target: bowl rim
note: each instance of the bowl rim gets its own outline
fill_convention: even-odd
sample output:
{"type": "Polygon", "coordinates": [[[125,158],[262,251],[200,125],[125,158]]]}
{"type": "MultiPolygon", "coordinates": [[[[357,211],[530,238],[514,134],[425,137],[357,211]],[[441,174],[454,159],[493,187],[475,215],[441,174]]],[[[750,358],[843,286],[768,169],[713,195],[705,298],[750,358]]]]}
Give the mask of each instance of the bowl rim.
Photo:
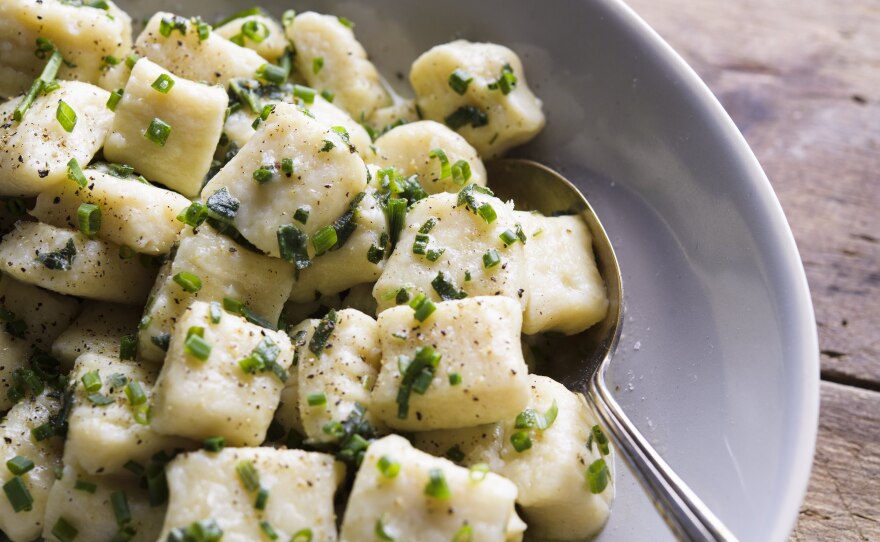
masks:
{"type": "Polygon", "coordinates": [[[764,213],[777,237],[777,263],[782,267],[781,272],[792,282],[784,295],[791,306],[797,308],[786,313],[788,327],[796,330],[801,352],[807,354],[800,359],[799,378],[790,383],[789,389],[798,392],[796,427],[792,428],[795,436],[791,445],[797,452],[791,459],[789,470],[789,484],[779,505],[779,513],[766,540],[786,541],[795,527],[799,510],[807,491],[815,450],[818,430],[820,391],[820,365],[817,326],[805,270],[792,232],[780,203],[767,176],[745,138],[713,92],[677,51],[631,7],[622,0],[602,0],[606,7],[654,50],[656,57],[665,64],[668,72],[693,94],[698,101],[695,105],[729,143],[731,157],[749,174],[742,179],[751,185],[761,206],[754,213],[764,213]]]}

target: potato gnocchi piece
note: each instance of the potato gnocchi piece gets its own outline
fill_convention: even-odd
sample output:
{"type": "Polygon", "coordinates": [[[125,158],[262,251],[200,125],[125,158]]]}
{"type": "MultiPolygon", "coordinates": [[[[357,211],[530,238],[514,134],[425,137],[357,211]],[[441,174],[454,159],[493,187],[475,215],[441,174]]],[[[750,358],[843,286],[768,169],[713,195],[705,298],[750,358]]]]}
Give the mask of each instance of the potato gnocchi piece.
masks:
{"type": "Polygon", "coordinates": [[[139,330],[138,352],[147,361],[161,362],[165,355],[164,347],[177,320],[187,306],[194,300],[241,303],[252,316],[274,325],[278,320],[293,283],[294,267],[280,259],[268,257],[252,251],[205,224],[196,229],[186,227],[181,234],[179,245],[171,261],[165,263],[153,287],[139,330]],[[186,282],[187,273],[198,277],[198,288],[186,282]],[[180,282],[187,284],[186,289],[180,282]]]}
{"type": "Polygon", "coordinates": [[[380,363],[381,352],[376,321],[370,317],[353,309],[346,309],[338,312],[333,311],[321,320],[309,320],[294,333],[294,339],[297,345],[297,378],[290,381],[288,387],[292,384],[298,388],[295,394],[298,404],[300,419],[306,436],[311,440],[319,442],[333,442],[338,440],[337,425],[352,416],[359,404],[364,410],[363,419],[377,429],[383,428],[371,410],[370,391],[375,383],[380,363]],[[305,335],[296,335],[305,330],[305,335]]]}
{"type": "Polygon", "coordinates": [[[413,448],[407,440],[397,435],[390,435],[371,443],[356,477],[341,528],[341,542],[357,542],[376,539],[393,540],[418,540],[422,542],[447,542],[451,540],[472,540],[484,542],[520,542],[526,527],[513,508],[518,490],[511,482],[493,473],[473,473],[445,459],[434,457],[413,448]]]}
{"type": "Polygon", "coordinates": [[[107,1],[107,10],[86,5],[76,6],[71,3],[57,0],[4,0],[0,5],[0,66],[0,97],[10,97],[25,91],[42,69],[43,62],[35,61],[35,50],[38,54],[37,58],[47,58],[50,53],[41,51],[37,38],[48,40],[63,56],[67,62],[60,68],[58,75],[59,79],[80,81],[97,84],[105,71],[124,60],[131,49],[132,34],[130,17],[112,2],[107,1]]]}
{"type": "Polygon", "coordinates": [[[291,301],[303,303],[313,300],[323,295],[339,293],[353,286],[378,279],[384,269],[387,240],[386,220],[383,209],[372,193],[366,193],[353,210],[351,217],[347,219],[356,227],[342,247],[330,251],[312,260],[312,265],[300,271],[299,276],[295,281],[290,296],[291,301]]]}
{"type": "Polygon", "coordinates": [[[135,64],[121,100],[116,107],[112,129],[105,142],[104,153],[108,160],[129,164],[146,176],[188,197],[197,196],[213,159],[213,154],[221,135],[228,99],[225,89],[219,86],[208,86],[173,75],[148,59],[141,59],[135,64]]]}
{"type": "Polygon", "coordinates": [[[394,167],[405,177],[417,174],[422,187],[430,194],[444,192],[458,192],[467,182],[485,187],[487,180],[486,171],[482,161],[474,148],[462,137],[442,124],[432,121],[419,121],[402,125],[391,130],[377,139],[374,144],[377,154],[371,161],[383,168],[394,167]],[[439,149],[443,154],[434,152],[439,149]]]}
{"type": "Polygon", "coordinates": [[[335,93],[334,103],[346,111],[354,118],[366,118],[375,110],[390,104],[391,100],[374,65],[368,60],[366,52],[356,38],[352,29],[335,16],[307,12],[298,15],[286,29],[287,37],[294,44],[296,51],[295,65],[298,73],[304,78],[308,85],[321,91],[328,90],[335,93]]]}
{"type": "Polygon", "coordinates": [[[94,354],[85,354],[76,359],[70,380],[74,388],[73,405],[70,413],[68,434],[64,452],[64,465],[73,465],[88,475],[112,475],[124,472],[124,467],[130,460],[143,465],[155,454],[161,451],[170,452],[178,448],[194,448],[194,444],[183,439],[157,434],[150,426],[149,407],[153,398],[158,369],[147,364],[94,354]]]}
{"type": "MultiPolygon", "coordinates": [[[[608,517],[613,496],[613,458],[608,455],[607,440],[601,443],[592,435],[597,422],[582,398],[548,377],[529,375],[531,393],[528,406],[520,415],[496,424],[456,430],[417,433],[414,440],[418,448],[437,455],[455,455],[463,465],[486,464],[493,471],[513,481],[519,489],[517,501],[529,526],[529,533],[537,540],[581,540],[590,538],[601,529],[608,517]],[[586,470],[596,462],[596,473],[605,468],[604,475],[595,475],[592,486],[586,470]]],[[[606,439],[599,430],[600,440],[606,439]]]]}
{"type": "Polygon", "coordinates": [[[69,371],[78,357],[88,353],[115,358],[119,358],[121,341],[124,336],[136,335],[141,313],[136,307],[104,302],[86,301],[79,315],[52,343],[51,352],[54,357],[59,360],[64,371],[69,371]]]}
{"type": "Polygon", "coordinates": [[[170,496],[168,510],[159,540],[165,540],[173,529],[185,529],[195,522],[211,520],[222,530],[222,542],[250,542],[267,539],[260,522],[266,522],[282,541],[294,540],[298,533],[303,540],[335,542],[337,538],[333,496],[344,475],[344,466],[329,455],[304,451],[267,448],[227,448],[217,453],[201,451],[179,456],[169,464],[166,470],[170,496]],[[255,510],[254,504],[261,489],[268,494],[264,511],[255,510]],[[244,471],[256,473],[253,478],[241,475],[244,471]]]}
{"type": "Polygon", "coordinates": [[[6,235],[0,243],[0,264],[3,272],[17,279],[55,292],[93,299],[128,304],[141,304],[145,301],[155,275],[155,270],[143,264],[136,258],[123,258],[118,246],[104,241],[89,238],[81,233],[35,222],[19,222],[14,230],[6,235]]]}
{"type": "Polygon", "coordinates": [[[289,338],[285,333],[272,331],[250,323],[236,315],[220,310],[218,306],[197,300],[191,304],[178,321],[171,336],[168,353],[154,389],[153,418],[151,427],[161,434],[182,436],[199,441],[221,435],[229,446],[257,446],[265,440],[267,430],[279,403],[293,355],[289,338]]]}
{"type": "Polygon", "coordinates": [[[515,235],[515,221],[511,205],[467,186],[464,194],[438,193],[417,202],[410,208],[397,244],[373,290],[379,312],[407,301],[421,293],[434,300],[461,298],[465,296],[500,295],[516,299],[525,308],[527,300],[527,283],[522,243],[512,241],[508,246],[501,238],[502,234],[515,235]]]}
{"type": "MultiPolygon", "coordinates": [[[[317,94],[311,104],[306,104],[296,99],[299,106],[313,116],[313,118],[326,127],[341,126],[347,131],[350,141],[364,159],[373,153],[370,149],[372,141],[365,128],[349,116],[346,112],[317,94]]],[[[234,143],[241,149],[257,131],[252,127],[257,115],[248,109],[241,109],[229,115],[224,126],[224,130],[230,142],[234,143]]],[[[264,100],[262,104],[278,103],[271,100],[264,100]]]]}
{"type": "Polygon", "coordinates": [[[375,318],[377,313],[376,308],[376,302],[372,295],[373,283],[365,283],[351,287],[348,292],[342,300],[342,307],[354,309],[375,318]]]}
{"type": "Polygon", "coordinates": [[[162,66],[177,76],[194,81],[202,81],[211,84],[226,84],[230,79],[238,77],[254,77],[255,72],[267,61],[255,52],[232,42],[211,31],[206,39],[200,39],[197,27],[190,20],[175,14],[160,11],[153,15],[135,42],[135,52],[162,66]],[[162,28],[170,29],[167,35],[163,35],[162,28]]]}
{"type": "Polygon", "coordinates": [[[138,252],[155,255],[168,253],[184,225],[175,217],[191,203],[188,199],[172,191],[139,182],[133,179],[122,179],[95,169],[87,169],[83,171],[88,184],[82,187],[74,182],[65,182],[52,186],[37,197],[36,205],[30,214],[41,221],[58,227],[79,228],[78,209],[82,203],[97,205],[100,210],[100,227],[94,235],[98,238],[113,243],[129,247],[138,252]]]}
{"type": "Polygon", "coordinates": [[[42,536],[46,540],[55,540],[51,532],[61,518],[78,532],[76,539],[86,541],[111,541],[119,533],[133,533],[130,538],[123,538],[131,542],[154,542],[158,539],[167,506],[150,506],[148,492],[132,481],[119,478],[87,475],[66,464],[60,479],[52,487],[49,493],[42,536]],[[123,496],[131,517],[124,527],[119,526],[114,510],[113,499],[121,500],[123,496]]]}
{"type": "Polygon", "coordinates": [[[213,32],[241,46],[251,49],[270,62],[275,63],[285,53],[288,43],[284,30],[278,22],[268,16],[260,14],[256,14],[234,19],[214,29],[213,32]]]}
{"type": "Polygon", "coordinates": [[[29,510],[22,509],[17,512],[13,509],[10,499],[5,495],[0,498],[0,529],[13,542],[30,542],[38,537],[43,529],[43,519],[49,492],[56,480],[55,469],[60,469],[63,440],[54,436],[37,441],[32,434],[32,430],[50,423],[52,418],[58,415],[61,407],[60,392],[47,388],[41,395],[26,399],[12,407],[0,423],[0,458],[4,465],[0,472],[0,485],[7,484],[18,477],[21,484],[13,483],[25,487],[32,500],[29,510]],[[4,464],[16,456],[20,456],[34,463],[33,469],[16,477],[4,464]]]}
{"type": "Polygon", "coordinates": [[[523,321],[523,333],[533,334],[551,331],[572,335],[583,331],[604,318],[608,308],[608,300],[603,280],[598,271],[592,248],[592,235],[580,216],[545,217],[526,212],[515,211],[518,221],[522,226],[527,239],[525,246],[525,255],[528,280],[529,298],[523,321]]]}
{"type": "Polygon", "coordinates": [[[423,431],[440,428],[470,427],[514,417],[528,402],[528,372],[522,355],[519,331],[522,319],[521,308],[517,302],[505,296],[486,296],[437,303],[432,313],[421,306],[415,310],[409,306],[396,307],[383,312],[377,317],[382,350],[382,362],[379,378],[371,394],[372,408],[389,427],[410,431],[423,431]]]}
{"type": "Polygon", "coordinates": [[[69,163],[73,158],[82,168],[90,161],[101,147],[112,123],[113,114],[106,106],[109,92],[90,84],[73,81],[58,81],[59,87],[50,94],[37,96],[20,122],[13,120],[13,113],[19,104],[19,99],[14,99],[0,106],[0,192],[1,196],[35,196],[45,189],[62,182],[69,182],[69,163]],[[76,123],[68,133],[56,118],[59,105],[63,101],[76,113],[76,123]]]}
{"type": "Polygon", "coordinates": [[[318,230],[329,225],[347,211],[350,203],[366,186],[366,167],[349,142],[348,134],[328,128],[290,104],[279,103],[240,152],[215,175],[202,190],[202,198],[207,200],[222,190],[237,201],[236,210],[230,213],[231,222],[247,240],[269,255],[303,262],[296,254],[315,253],[313,242],[307,242],[303,234],[311,239],[318,230]],[[285,254],[281,253],[280,238],[285,238],[285,254]],[[289,174],[284,171],[285,160],[289,160],[289,174]],[[295,238],[280,231],[297,232],[295,238]]]}
{"type": "Polygon", "coordinates": [[[459,133],[473,145],[484,159],[494,158],[511,148],[533,139],[545,124],[541,101],[534,96],[527,84],[521,61],[514,52],[503,46],[490,43],[472,43],[462,39],[436,46],[421,55],[411,66],[410,80],[417,97],[417,102],[425,118],[442,122],[459,133]]]}

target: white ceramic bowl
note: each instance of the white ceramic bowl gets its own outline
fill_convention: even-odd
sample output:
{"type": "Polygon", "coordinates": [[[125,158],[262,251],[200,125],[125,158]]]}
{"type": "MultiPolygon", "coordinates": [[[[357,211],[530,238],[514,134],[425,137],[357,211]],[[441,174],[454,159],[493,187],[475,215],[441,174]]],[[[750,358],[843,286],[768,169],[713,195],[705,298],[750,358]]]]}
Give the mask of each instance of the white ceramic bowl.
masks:
{"type": "MultiPolygon", "coordinates": [[[[553,166],[582,187],[610,233],[623,269],[626,307],[624,335],[610,378],[620,404],[667,460],[741,540],[786,541],[807,485],[815,441],[818,409],[818,350],[813,313],[802,266],[790,230],[769,182],[735,126],[702,81],[638,16],[618,0],[558,0],[553,2],[455,0],[431,3],[399,0],[264,2],[260,3],[278,15],[285,9],[314,10],[345,16],[357,23],[356,33],[386,78],[406,93],[408,68],[418,54],[434,45],[458,38],[503,43],[521,54],[532,89],[544,100],[548,128],[531,144],[515,152],[553,166]]],[[[619,463],[617,497],[610,522],[599,541],[663,540],[672,538],[631,475],[619,463]]],[[[212,19],[253,5],[240,0],[167,1],[161,0],[118,0],[134,16],[145,17],[161,8],[212,19]]]]}

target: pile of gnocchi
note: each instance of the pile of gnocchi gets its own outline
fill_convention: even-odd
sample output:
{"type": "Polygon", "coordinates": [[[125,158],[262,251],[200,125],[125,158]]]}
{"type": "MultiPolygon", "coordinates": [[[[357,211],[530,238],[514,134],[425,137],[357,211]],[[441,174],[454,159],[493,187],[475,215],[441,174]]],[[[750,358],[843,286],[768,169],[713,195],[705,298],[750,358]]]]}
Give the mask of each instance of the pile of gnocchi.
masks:
{"type": "Polygon", "coordinates": [[[459,41],[438,45],[415,59],[408,75],[415,99],[401,99],[388,90],[345,17],[288,11],[279,20],[254,7],[212,25],[200,18],[159,11],[133,41],[132,18],[109,0],[3,0],[0,4],[0,317],[0,486],[0,531],[13,542],[50,541],[444,541],[586,540],[606,522],[613,493],[613,468],[608,441],[581,396],[537,373],[526,341],[545,333],[577,334],[604,318],[608,299],[593,257],[589,230],[578,216],[544,216],[493,196],[483,161],[536,136],[546,121],[515,53],[502,45],[459,41]]]}

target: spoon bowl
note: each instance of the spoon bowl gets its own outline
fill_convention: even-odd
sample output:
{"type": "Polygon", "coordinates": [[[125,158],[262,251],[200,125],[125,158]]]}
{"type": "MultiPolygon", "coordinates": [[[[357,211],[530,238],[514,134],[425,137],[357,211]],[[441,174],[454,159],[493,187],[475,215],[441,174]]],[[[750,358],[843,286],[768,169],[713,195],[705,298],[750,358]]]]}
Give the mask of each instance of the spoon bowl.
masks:
{"type": "Polygon", "coordinates": [[[540,212],[545,215],[572,214],[580,216],[588,226],[592,237],[592,247],[600,274],[605,284],[609,302],[608,312],[603,320],[582,333],[570,336],[549,334],[532,340],[533,350],[548,353],[538,357],[540,372],[561,382],[574,391],[583,392],[596,417],[622,457],[642,484],[658,511],[678,538],[682,540],[706,540],[735,541],[735,537],[658,454],[628,418],[612,395],[606,384],[606,375],[621,334],[623,308],[623,285],[617,258],[610,240],[596,213],[576,186],[554,170],[534,161],[519,159],[497,159],[486,163],[489,186],[501,200],[513,200],[519,210],[540,212]]]}

